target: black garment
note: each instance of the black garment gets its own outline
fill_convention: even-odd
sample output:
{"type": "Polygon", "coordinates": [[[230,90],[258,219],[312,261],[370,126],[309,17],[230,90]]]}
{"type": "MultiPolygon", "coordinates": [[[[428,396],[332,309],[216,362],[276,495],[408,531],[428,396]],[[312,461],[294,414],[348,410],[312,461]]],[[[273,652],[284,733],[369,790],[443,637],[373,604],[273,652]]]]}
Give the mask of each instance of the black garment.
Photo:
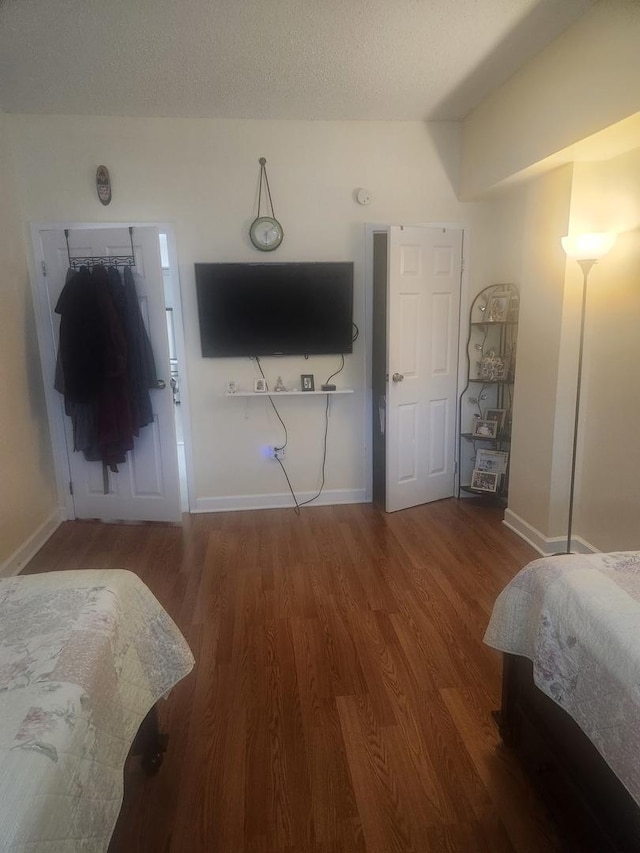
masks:
{"type": "Polygon", "coordinates": [[[118,464],[126,461],[126,452],[132,448],[140,427],[154,421],[148,389],[158,384],[151,345],[141,315],[131,269],[125,268],[125,286],[117,269],[95,266],[91,272],[84,266],[79,272],[69,271],[66,282],[55,309],[61,316],[60,341],[56,370],[55,387],[65,396],[65,411],[72,418],[75,450],[81,450],[88,461],[101,461],[115,472],[118,464]]]}
{"type": "Polygon", "coordinates": [[[131,396],[128,378],[128,358],[127,343],[122,313],[118,304],[118,294],[114,291],[113,284],[105,267],[98,265],[93,268],[91,276],[96,288],[96,292],[106,329],[104,357],[105,361],[105,374],[103,383],[96,401],[97,409],[97,435],[100,457],[113,471],[117,471],[117,464],[126,462],[126,452],[134,447],[134,428],[131,410],[131,396]]]}
{"type": "Polygon", "coordinates": [[[153,421],[153,412],[149,393],[149,389],[157,387],[158,380],[153,352],[140,310],[133,273],[129,267],[124,268],[124,319],[128,350],[128,373],[134,425],[137,430],[153,421]]]}
{"type": "Polygon", "coordinates": [[[96,284],[87,267],[82,268],[69,277],[56,304],[55,311],[61,316],[59,353],[63,376],[65,401],[85,403],[94,401],[103,384],[105,373],[106,322],[98,299],[96,284]]]}

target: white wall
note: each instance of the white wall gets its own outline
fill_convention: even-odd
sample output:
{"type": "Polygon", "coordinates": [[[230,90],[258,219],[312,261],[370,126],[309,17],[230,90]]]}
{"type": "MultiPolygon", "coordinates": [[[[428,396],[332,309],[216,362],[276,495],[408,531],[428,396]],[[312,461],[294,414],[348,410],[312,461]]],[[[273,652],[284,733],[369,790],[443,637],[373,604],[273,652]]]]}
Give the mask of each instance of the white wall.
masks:
{"type": "Polygon", "coordinates": [[[640,4],[634,0],[601,0],[595,6],[501,87],[484,100],[465,121],[461,169],[460,197],[476,198],[487,189],[596,132],[640,111],[640,49],[640,4]]]}
{"type": "MultiPolygon", "coordinates": [[[[490,234],[488,210],[458,203],[452,184],[456,179],[459,148],[459,125],[412,123],[285,122],[12,116],[10,122],[18,190],[25,221],[168,221],[174,223],[179,258],[188,358],[196,492],[200,509],[227,506],[231,495],[242,505],[261,505],[287,489],[278,465],[262,456],[266,445],[281,441],[283,433],[266,399],[227,399],[221,395],[229,377],[250,388],[258,371],[248,360],[205,360],[200,357],[193,265],[195,261],[268,260],[251,246],[246,233],[255,213],[259,156],[266,157],[276,215],[284,225],[285,239],[273,260],[353,260],[355,264],[355,320],[364,329],[364,222],[408,223],[442,221],[468,224],[477,215],[480,234],[490,234]],[[96,165],[107,164],[113,181],[113,202],[107,209],[98,204],[93,184],[96,165]],[[354,203],[353,190],[361,185],[370,190],[373,201],[366,209],[354,203]]],[[[337,383],[357,389],[355,396],[332,399],[326,488],[337,499],[363,499],[365,484],[365,348],[369,345],[362,334],[337,383]]],[[[280,406],[290,432],[286,463],[296,491],[313,492],[319,484],[325,400],[316,397],[282,399],[280,406]]],[[[299,373],[314,373],[319,383],[338,367],[338,357],[266,359],[263,368],[272,382],[279,373],[288,385],[299,381],[299,373]]],[[[472,264],[471,291],[489,284],[495,260],[484,239],[473,242],[479,263],[472,264]]]]}
{"type": "MultiPolygon", "coordinates": [[[[571,204],[571,228],[572,232],[610,230],[618,232],[618,241],[610,253],[595,265],[589,275],[584,368],[575,523],[576,532],[600,551],[640,549],[640,444],[638,440],[638,426],[640,422],[640,383],[638,379],[640,360],[640,148],[606,162],[576,164],[571,204]]],[[[576,262],[567,262],[567,281],[581,288],[582,275],[576,262]]]]}
{"type": "Polygon", "coordinates": [[[577,263],[564,257],[559,240],[564,233],[610,230],[619,233],[618,244],[590,272],[589,281],[573,528],[573,549],[628,550],[640,548],[637,519],[640,513],[640,446],[637,441],[637,425],[640,418],[640,394],[636,368],[640,362],[640,336],[637,329],[640,312],[640,147],[610,160],[568,165],[513,190],[522,201],[526,212],[522,233],[522,300],[515,397],[508,523],[548,554],[565,548],[566,540],[583,275],[577,263]]]}
{"type": "Polygon", "coordinates": [[[0,574],[16,571],[24,561],[41,533],[56,524],[57,520],[51,453],[37,349],[25,251],[15,190],[13,170],[7,142],[7,117],[0,113],[0,304],[0,472],[0,574]]]}
{"type": "Polygon", "coordinates": [[[563,388],[575,388],[572,374],[567,385],[559,374],[563,324],[565,257],[559,240],[568,230],[572,176],[572,167],[566,166],[530,182],[513,192],[521,201],[523,208],[521,239],[521,305],[514,400],[509,499],[509,511],[546,537],[558,536],[566,529],[569,471],[566,465],[570,444],[571,395],[564,393],[563,388]]]}

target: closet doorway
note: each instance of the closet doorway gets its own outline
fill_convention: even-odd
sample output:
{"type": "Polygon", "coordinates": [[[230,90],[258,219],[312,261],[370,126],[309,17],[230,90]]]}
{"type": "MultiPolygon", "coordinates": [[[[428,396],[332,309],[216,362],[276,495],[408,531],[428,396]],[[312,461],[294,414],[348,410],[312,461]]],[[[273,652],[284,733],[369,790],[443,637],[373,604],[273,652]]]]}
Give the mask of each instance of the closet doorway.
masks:
{"type": "Polygon", "coordinates": [[[182,367],[184,350],[179,292],[172,236],[167,228],[145,225],[135,227],[103,225],[73,224],[31,227],[37,273],[32,278],[37,328],[59,495],[67,518],[95,518],[106,521],[180,521],[182,509],[188,509],[184,444],[188,434],[185,379],[182,367]],[[69,256],[99,258],[133,256],[136,289],[141,315],[153,349],[158,379],[157,387],[150,390],[153,420],[139,431],[134,448],[115,472],[98,462],[86,461],[82,453],[75,451],[72,422],[65,413],[63,396],[54,389],[60,318],[54,311],[69,268],[69,256]],[[182,445],[178,445],[177,424],[181,429],[182,445]],[[179,419],[175,417],[176,404],[180,405],[179,419]],[[179,466],[179,448],[184,453],[179,466]]]}
{"type": "Polygon", "coordinates": [[[371,395],[372,450],[371,477],[373,500],[390,512],[452,496],[455,492],[457,396],[459,376],[460,324],[463,263],[463,229],[455,226],[368,226],[367,242],[370,261],[371,395]]]}

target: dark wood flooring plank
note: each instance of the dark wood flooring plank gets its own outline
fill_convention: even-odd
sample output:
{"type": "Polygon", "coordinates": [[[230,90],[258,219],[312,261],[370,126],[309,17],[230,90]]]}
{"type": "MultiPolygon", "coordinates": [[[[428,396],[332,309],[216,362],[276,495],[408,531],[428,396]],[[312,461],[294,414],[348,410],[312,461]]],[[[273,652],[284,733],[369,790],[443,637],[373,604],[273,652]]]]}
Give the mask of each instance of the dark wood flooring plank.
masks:
{"type": "Polygon", "coordinates": [[[109,853],[478,853],[544,853],[558,849],[554,830],[510,754],[500,746],[490,713],[499,701],[500,657],[481,642],[494,599],[507,581],[536,554],[501,523],[501,513],[466,501],[448,500],[388,515],[370,504],[281,510],[185,516],[182,525],[104,525],[93,522],[65,522],[25,570],[29,572],[122,566],[140,575],[175,620],[195,652],[196,668],[161,705],[161,720],[170,735],[169,750],[158,776],[146,778],[133,758],[127,763],[125,800],[109,853]]]}

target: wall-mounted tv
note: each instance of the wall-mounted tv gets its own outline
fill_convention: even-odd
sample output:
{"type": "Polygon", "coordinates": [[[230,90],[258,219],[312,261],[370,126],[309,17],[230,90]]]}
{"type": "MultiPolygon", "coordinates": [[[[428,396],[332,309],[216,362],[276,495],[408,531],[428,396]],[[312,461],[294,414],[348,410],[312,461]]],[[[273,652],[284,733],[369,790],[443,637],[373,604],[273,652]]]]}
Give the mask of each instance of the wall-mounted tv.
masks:
{"type": "Polygon", "coordinates": [[[290,262],[286,263],[195,263],[195,273],[202,353],[203,357],[230,357],[335,354],[352,352],[353,262],[290,262]]]}

